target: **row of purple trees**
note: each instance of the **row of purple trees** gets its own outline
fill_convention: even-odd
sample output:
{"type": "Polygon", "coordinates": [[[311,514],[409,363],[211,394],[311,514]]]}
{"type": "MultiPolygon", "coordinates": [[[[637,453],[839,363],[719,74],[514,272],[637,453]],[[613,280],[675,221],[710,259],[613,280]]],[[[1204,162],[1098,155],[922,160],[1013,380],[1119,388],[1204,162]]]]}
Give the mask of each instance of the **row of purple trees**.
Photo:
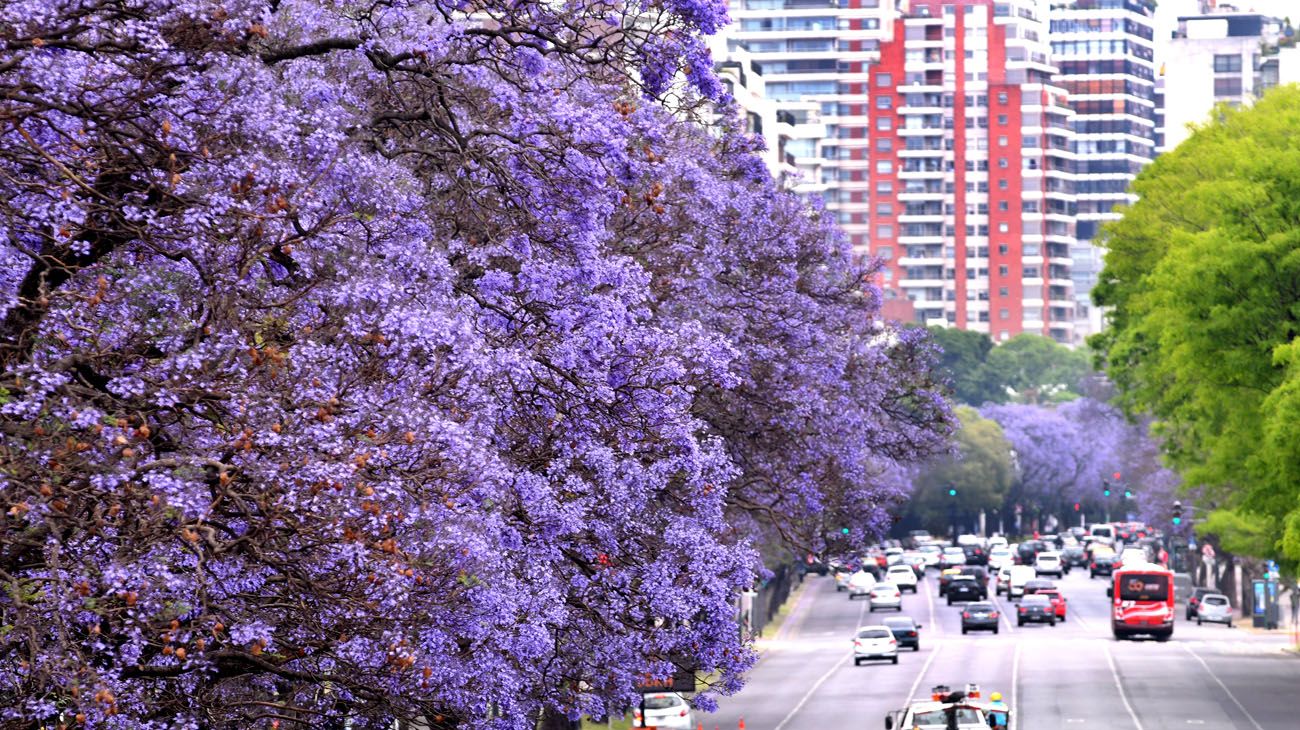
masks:
{"type": "Polygon", "coordinates": [[[1091,521],[1101,521],[1107,513],[1114,520],[1129,514],[1153,524],[1164,524],[1179,483],[1175,474],[1162,466],[1158,443],[1148,434],[1148,424],[1129,422],[1117,408],[1093,397],[1084,397],[1055,406],[1013,404],[984,406],[980,414],[999,423],[1017,464],[1017,478],[1007,498],[1008,504],[1021,504],[1025,522],[1054,515],[1065,524],[1078,524],[1081,517],[1091,521]],[[1104,496],[1108,485],[1112,495],[1104,496]]]}
{"type": "Polygon", "coordinates": [[[862,537],[880,529],[899,496],[898,467],[943,447],[952,426],[923,333],[881,327],[878,298],[827,217],[779,189],[753,154],[759,142],[729,126],[703,130],[720,90],[700,38],[726,21],[721,0],[539,1],[380,0],[363,4],[296,0],[14,0],[0,5],[0,661],[0,727],[155,728],[377,727],[418,716],[433,727],[523,727],[626,707],[638,677],[682,667],[711,674],[718,692],[734,690],[753,655],[735,627],[730,599],[757,576],[755,541],[774,538],[816,550],[828,525],[852,524],[862,537]]]}

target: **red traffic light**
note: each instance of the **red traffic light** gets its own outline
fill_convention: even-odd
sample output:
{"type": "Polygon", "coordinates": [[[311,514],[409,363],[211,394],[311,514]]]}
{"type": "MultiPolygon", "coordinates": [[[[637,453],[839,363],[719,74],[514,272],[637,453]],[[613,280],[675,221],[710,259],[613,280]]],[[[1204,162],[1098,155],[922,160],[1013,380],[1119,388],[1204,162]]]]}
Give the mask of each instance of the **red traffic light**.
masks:
{"type": "Polygon", "coordinates": [[[1121,473],[1117,471],[1113,473],[1113,479],[1118,480],[1116,481],[1121,480],[1121,473]]]}
{"type": "Polygon", "coordinates": [[[1081,508],[1080,503],[1077,502],[1073,504],[1074,511],[1078,512],[1081,508]]]}

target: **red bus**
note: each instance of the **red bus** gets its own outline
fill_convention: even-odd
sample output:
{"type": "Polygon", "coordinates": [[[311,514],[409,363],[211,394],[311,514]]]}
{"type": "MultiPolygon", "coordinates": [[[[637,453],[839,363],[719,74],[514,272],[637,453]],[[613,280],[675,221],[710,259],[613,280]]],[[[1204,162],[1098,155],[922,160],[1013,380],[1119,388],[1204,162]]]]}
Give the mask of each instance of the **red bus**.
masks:
{"type": "Polygon", "coordinates": [[[1158,565],[1148,563],[1123,566],[1113,574],[1111,586],[1108,593],[1112,600],[1112,631],[1117,640],[1136,635],[1150,635],[1160,641],[1166,641],[1173,633],[1175,609],[1175,595],[1172,571],[1158,565]]]}

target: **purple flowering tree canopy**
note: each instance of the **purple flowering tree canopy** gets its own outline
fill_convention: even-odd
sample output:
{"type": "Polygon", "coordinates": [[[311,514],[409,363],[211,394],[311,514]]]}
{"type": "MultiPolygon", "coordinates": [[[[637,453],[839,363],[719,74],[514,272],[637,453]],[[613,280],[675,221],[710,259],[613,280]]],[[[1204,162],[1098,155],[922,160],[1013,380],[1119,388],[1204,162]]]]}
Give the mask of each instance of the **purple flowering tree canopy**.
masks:
{"type": "Polygon", "coordinates": [[[725,22],[725,4],[716,1],[475,3],[377,2],[363,7],[301,0],[165,1],[15,0],[0,7],[0,176],[0,574],[0,728],[69,725],[115,728],[380,727],[418,716],[436,727],[534,728],[539,720],[616,712],[631,702],[638,679],[682,667],[715,675],[716,691],[734,691],[753,654],[737,632],[730,599],[756,579],[755,539],[813,544],[819,520],[853,518],[863,535],[882,527],[900,466],[941,447],[952,426],[924,336],[880,326],[877,299],[826,217],[778,189],[751,153],[758,142],[728,127],[713,135],[688,122],[719,89],[700,36],[725,22]]]}

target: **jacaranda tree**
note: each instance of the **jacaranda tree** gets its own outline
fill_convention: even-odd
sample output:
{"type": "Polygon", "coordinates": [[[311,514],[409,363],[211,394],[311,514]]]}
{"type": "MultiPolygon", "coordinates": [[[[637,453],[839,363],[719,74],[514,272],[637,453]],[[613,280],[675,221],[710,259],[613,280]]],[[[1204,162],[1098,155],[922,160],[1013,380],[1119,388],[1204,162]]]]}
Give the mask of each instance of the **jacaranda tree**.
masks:
{"type": "Polygon", "coordinates": [[[692,122],[723,102],[700,38],[726,20],[717,0],[337,3],[305,0],[15,0],[0,6],[0,416],[0,727],[383,727],[416,716],[435,727],[516,727],[626,707],[638,677],[682,667],[711,674],[719,691],[733,690],[753,657],[732,620],[731,598],[759,569],[751,541],[775,534],[816,546],[820,521],[852,518],[864,535],[882,527],[898,466],[941,446],[952,419],[931,380],[932,354],[921,336],[880,326],[877,299],[826,217],[778,189],[751,153],[756,141],[725,125],[710,134],[692,122]]]}

